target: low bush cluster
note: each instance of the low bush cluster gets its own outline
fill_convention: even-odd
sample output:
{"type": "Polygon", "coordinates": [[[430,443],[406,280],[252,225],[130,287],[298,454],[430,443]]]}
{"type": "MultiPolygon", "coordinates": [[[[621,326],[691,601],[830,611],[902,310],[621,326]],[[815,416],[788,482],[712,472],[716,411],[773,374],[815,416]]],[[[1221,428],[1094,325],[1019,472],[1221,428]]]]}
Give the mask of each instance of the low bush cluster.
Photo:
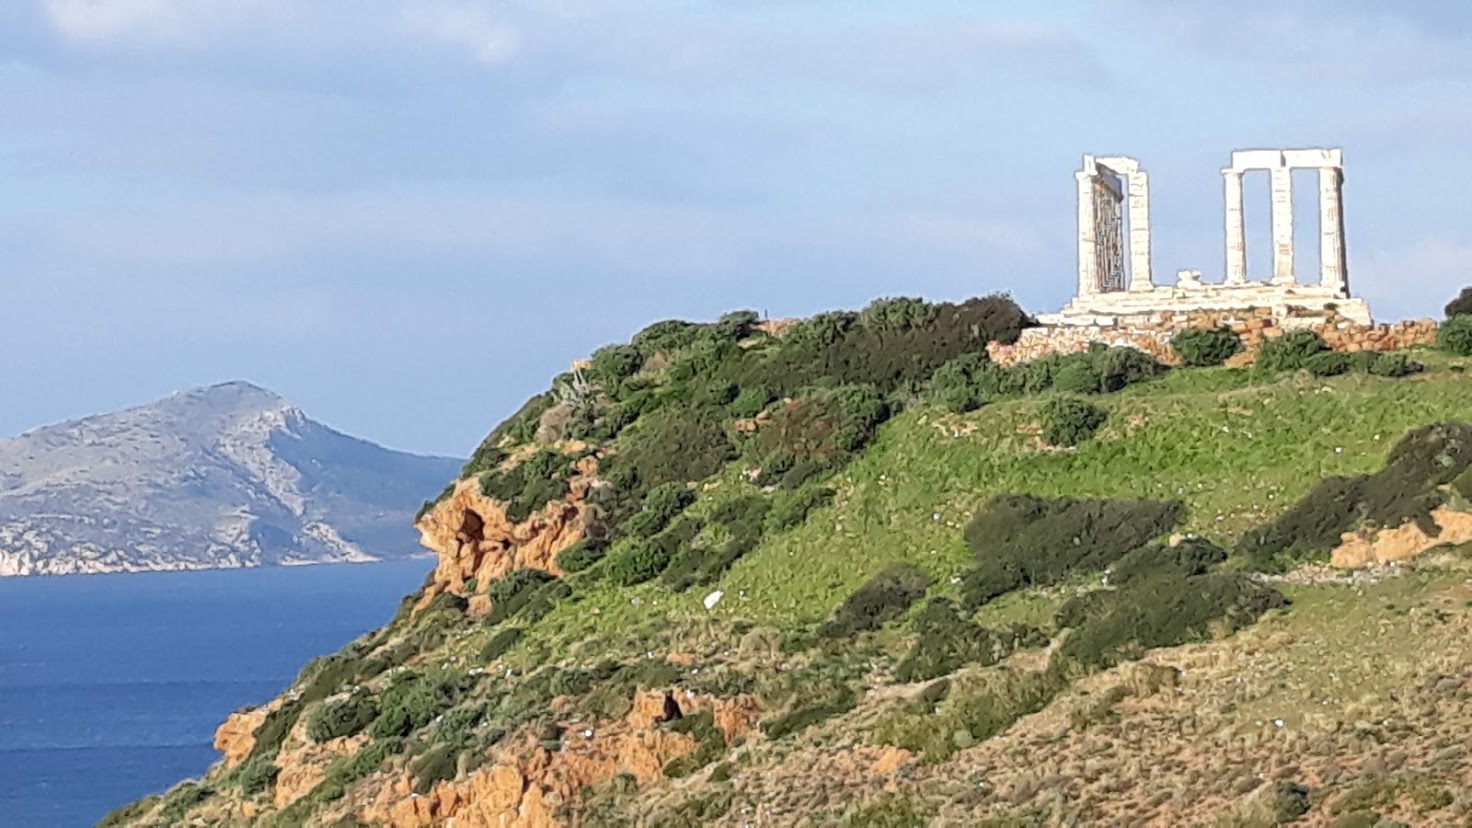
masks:
{"type": "Polygon", "coordinates": [[[1453,482],[1472,465],[1472,425],[1456,422],[1425,426],[1407,433],[1391,452],[1383,469],[1375,474],[1325,478],[1315,485],[1301,500],[1272,523],[1244,534],[1238,546],[1259,568],[1275,569],[1304,558],[1326,554],[1341,542],[1342,535],[1365,525],[1388,528],[1414,521],[1430,535],[1440,531],[1429,515],[1446,497],[1438,488],[1453,482]]]}
{"type": "Polygon", "coordinates": [[[1145,650],[1209,638],[1213,628],[1229,633],[1249,625],[1269,609],[1286,606],[1287,600],[1279,593],[1240,574],[1209,574],[1187,577],[1168,575],[1132,581],[1118,589],[1094,591],[1083,598],[1081,604],[1070,602],[1060,609],[1058,623],[1075,627],[1058,648],[1058,664],[1075,665],[1087,670],[1102,669],[1139,657],[1145,650]]]}
{"type": "Polygon", "coordinates": [[[307,721],[306,735],[314,742],[322,742],[342,737],[355,735],[373,722],[378,717],[378,709],[373,699],[367,693],[354,693],[347,698],[322,704],[317,707],[307,721]]]}
{"type": "Polygon", "coordinates": [[[435,669],[424,671],[410,670],[397,674],[379,696],[380,713],[368,732],[376,739],[404,738],[430,723],[438,716],[456,706],[476,681],[475,677],[456,671],[435,669]]]}
{"type": "Polygon", "coordinates": [[[1260,370],[1272,372],[1298,370],[1308,368],[1311,358],[1328,350],[1328,346],[1320,335],[1311,330],[1298,330],[1288,332],[1279,337],[1265,340],[1258,352],[1255,364],[1260,370]]]}
{"type": "Polygon", "coordinates": [[[1085,400],[1067,397],[1050,400],[1043,405],[1041,411],[1042,438],[1049,445],[1071,447],[1091,439],[1107,419],[1107,412],[1085,400]]]}
{"type": "Polygon", "coordinates": [[[584,571],[603,559],[607,549],[604,545],[585,538],[558,553],[555,560],[558,567],[566,573],[570,574],[584,571]]]}
{"type": "Polygon", "coordinates": [[[1184,517],[1184,505],[1178,501],[1135,501],[1100,499],[1048,498],[1030,495],[1002,495],[992,498],[978,512],[965,529],[966,542],[977,558],[979,566],[962,576],[962,595],[968,607],[976,608],[1012,590],[1025,587],[1054,584],[1076,574],[1102,570],[1130,552],[1171,531],[1184,517]]]}
{"type": "Polygon", "coordinates": [[[784,488],[797,489],[815,474],[842,466],[873,439],[876,429],[892,415],[892,406],[877,389],[869,386],[843,386],[819,390],[793,399],[776,409],[770,421],[748,438],[746,449],[749,459],[762,463],[762,474],[757,481],[760,485],[778,483],[784,488]]]}
{"type": "Polygon", "coordinates": [[[1053,355],[1004,368],[991,362],[984,352],[963,354],[937,370],[930,381],[930,398],[954,412],[970,411],[998,397],[1034,395],[1053,388],[1071,394],[1100,394],[1116,392],[1130,385],[1149,380],[1167,371],[1168,367],[1138,349],[1095,345],[1083,352],[1065,355],[1053,355]]]}
{"type": "Polygon", "coordinates": [[[1021,718],[1042,709],[1068,685],[1066,679],[1052,671],[1037,672],[999,668],[983,675],[971,676],[952,682],[948,698],[933,712],[926,710],[904,710],[881,722],[875,731],[875,738],[881,743],[894,745],[923,755],[928,762],[944,761],[956,752],[1000,733],[1021,718]]]}
{"type": "Polygon", "coordinates": [[[762,729],[769,739],[778,740],[823,722],[835,716],[844,714],[855,708],[858,700],[856,694],[846,686],[834,691],[822,701],[798,707],[781,716],[762,723],[762,729]]]}
{"type": "Polygon", "coordinates": [[[818,636],[828,638],[850,638],[860,633],[877,629],[885,623],[900,616],[925,594],[931,584],[930,576],[912,564],[896,563],[886,567],[861,586],[838,607],[833,617],[819,628],[818,636]]]}
{"type": "Polygon", "coordinates": [[[1109,569],[1109,584],[1120,586],[1145,579],[1167,575],[1185,577],[1205,574],[1215,565],[1225,560],[1228,556],[1226,551],[1205,539],[1189,538],[1173,546],[1166,544],[1153,544],[1141,547],[1119,558],[1109,569]]]}
{"type": "Polygon", "coordinates": [[[496,469],[483,473],[480,479],[481,495],[506,503],[506,517],[513,522],[521,522],[553,500],[564,497],[568,490],[567,477],[571,471],[571,458],[558,451],[544,448],[509,469],[496,469]]]}
{"type": "Polygon", "coordinates": [[[645,496],[641,510],[628,518],[625,534],[635,537],[652,537],[668,526],[671,521],[696,500],[696,494],[683,482],[666,482],[653,487],[645,496]]]}
{"type": "Polygon", "coordinates": [[[1229,328],[1222,326],[1209,329],[1189,329],[1175,334],[1171,340],[1171,348],[1186,366],[1195,367],[1221,366],[1227,359],[1243,350],[1243,344],[1239,336],[1229,328]]]}
{"type": "Polygon", "coordinates": [[[763,537],[766,518],[772,508],[772,498],[750,495],[722,503],[707,516],[707,524],[718,529],[699,542],[692,543],[694,532],[677,544],[671,552],[671,563],[661,579],[665,585],[677,591],[714,582],[733,564],[757,546],[763,537]]]}
{"type": "Polygon", "coordinates": [[[1440,349],[1458,356],[1472,356],[1472,315],[1462,314],[1450,318],[1443,322],[1439,328],[1437,338],[1437,344],[1440,349]]]}
{"type": "Polygon", "coordinates": [[[903,682],[924,681],[946,675],[968,664],[994,665],[1016,650],[1046,645],[1048,638],[1042,631],[1023,625],[1015,625],[999,630],[986,628],[963,616],[949,599],[934,598],[914,617],[913,628],[917,637],[909,652],[896,666],[895,678],[903,682]]]}
{"type": "Polygon", "coordinates": [[[1463,315],[1472,315],[1472,287],[1464,287],[1459,294],[1444,307],[1444,315],[1448,319],[1463,315]]]}

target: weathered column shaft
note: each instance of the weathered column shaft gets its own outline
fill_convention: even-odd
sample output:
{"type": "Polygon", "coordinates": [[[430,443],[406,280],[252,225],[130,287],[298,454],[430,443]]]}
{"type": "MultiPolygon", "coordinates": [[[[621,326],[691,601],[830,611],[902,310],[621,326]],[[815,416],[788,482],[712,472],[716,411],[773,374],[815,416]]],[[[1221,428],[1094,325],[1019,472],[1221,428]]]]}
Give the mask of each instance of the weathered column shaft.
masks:
{"type": "Polygon", "coordinates": [[[1142,171],[1128,173],[1127,181],[1130,263],[1129,291],[1147,291],[1154,288],[1151,258],[1151,239],[1148,174],[1142,171]]]}
{"type": "Polygon", "coordinates": [[[1273,284],[1283,286],[1295,285],[1294,270],[1292,187],[1292,171],[1286,167],[1276,167],[1270,170],[1271,206],[1271,223],[1273,247],[1273,284]]]}
{"type": "Polygon", "coordinates": [[[1077,189],[1078,233],[1078,285],[1077,296],[1082,297],[1092,295],[1099,292],[1099,265],[1097,258],[1096,222],[1093,190],[1094,184],[1092,175],[1087,172],[1081,171],[1076,173],[1077,189]]]}
{"type": "Polygon", "coordinates": [[[1225,245],[1226,259],[1225,284],[1230,285],[1246,284],[1247,278],[1245,229],[1243,215],[1243,171],[1228,168],[1223,170],[1225,195],[1225,245]]]}
{"type": "Polygon", "coordinates": [[[1349,298],[1345,257],[1342,202],[1342,170],[1335,167],[1325,167],[1319,169],[1320,239],[1320,256],[1321,286],[1332,289],[1343,298],[1349,298]]]}

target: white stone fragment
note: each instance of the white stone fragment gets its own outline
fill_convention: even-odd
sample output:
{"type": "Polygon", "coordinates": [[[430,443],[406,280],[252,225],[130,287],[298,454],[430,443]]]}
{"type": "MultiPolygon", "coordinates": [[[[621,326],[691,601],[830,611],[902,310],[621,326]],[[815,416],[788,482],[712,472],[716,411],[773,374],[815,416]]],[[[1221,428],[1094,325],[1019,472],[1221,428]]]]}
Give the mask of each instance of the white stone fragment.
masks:
{"type": "Polygon", "coordinates": [[[706,596],[703,600],[703,604],[706,610],[712,610],[722,599],[725,593],[721,590],[716,590],[706,596]]]}

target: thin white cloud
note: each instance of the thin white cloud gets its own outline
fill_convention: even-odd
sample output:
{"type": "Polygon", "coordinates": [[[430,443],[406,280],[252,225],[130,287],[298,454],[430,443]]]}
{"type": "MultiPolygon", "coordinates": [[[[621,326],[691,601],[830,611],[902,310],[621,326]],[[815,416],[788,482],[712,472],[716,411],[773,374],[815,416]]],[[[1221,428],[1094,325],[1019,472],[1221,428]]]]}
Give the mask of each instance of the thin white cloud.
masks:
{"type": "Polygon", "coordinates": [[[212,45],[279,46],[306,52],[338,52],[347,50],[364,57],[381,51],[383,47],[430,44],[446,47],[479,63],[494,65],[513,60],[521,50],[521,30],[488,9],[488,3],[427,3],[421,0],[200,0],[41,0],[46,19],[57,36],[75,45],[94,47],[114,46],[195,50],[212,45]]]}
{"type": "Polygon", "coordinates": [[[132,44],[197,46],[218,35],[243,28],[286,22],[294,15],[291,5],[280,0],[43,0],[43,9],[54,30],[66,40],[84,44],[132,44]]]}
{"type": "Polygon", "coordinates": [[[516,58],[521,46],[521,33],[516,27],[496,19],[482,9],[470,6],[424,6],[415,4],[404,9],[400,15],[406,31],[412,35],[466,49],[476,61],[491,65],[504,63],[516,58]]]}

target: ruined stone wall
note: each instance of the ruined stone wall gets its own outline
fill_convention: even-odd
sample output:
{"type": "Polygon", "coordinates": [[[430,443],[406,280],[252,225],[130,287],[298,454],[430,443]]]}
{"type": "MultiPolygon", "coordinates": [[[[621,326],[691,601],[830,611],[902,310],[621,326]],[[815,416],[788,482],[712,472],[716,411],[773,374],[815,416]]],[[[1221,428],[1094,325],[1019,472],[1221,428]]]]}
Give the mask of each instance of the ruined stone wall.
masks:
{"type": "Polygon", "coordinates": [[[1410,320],[1387,324],[1364,325],[1330,312],[1302,312],[1283,317],[1264,307],[1242,311],[1198,311],[1159,313],[1099,318],[1097,324],[1049,325],[1025,330],[1014,344],[991,343],[987,349],[993,361],[1004,366],[1057,354],[1080,353],[1096,342],[1115,347],[1134,347],[1172,365],[1180,362],[1168,344],[1175,334],[1185,329],[1227,326],[1243,339],[1246,350],[1228,364],[1250,364],[1264,340],[1280,336],[1287,331],[1307,328],[1318,332],[1333,350],[1345,351],[1388,351],[1435,344],[1437,325],[1432,319],[1410,320]]]}

